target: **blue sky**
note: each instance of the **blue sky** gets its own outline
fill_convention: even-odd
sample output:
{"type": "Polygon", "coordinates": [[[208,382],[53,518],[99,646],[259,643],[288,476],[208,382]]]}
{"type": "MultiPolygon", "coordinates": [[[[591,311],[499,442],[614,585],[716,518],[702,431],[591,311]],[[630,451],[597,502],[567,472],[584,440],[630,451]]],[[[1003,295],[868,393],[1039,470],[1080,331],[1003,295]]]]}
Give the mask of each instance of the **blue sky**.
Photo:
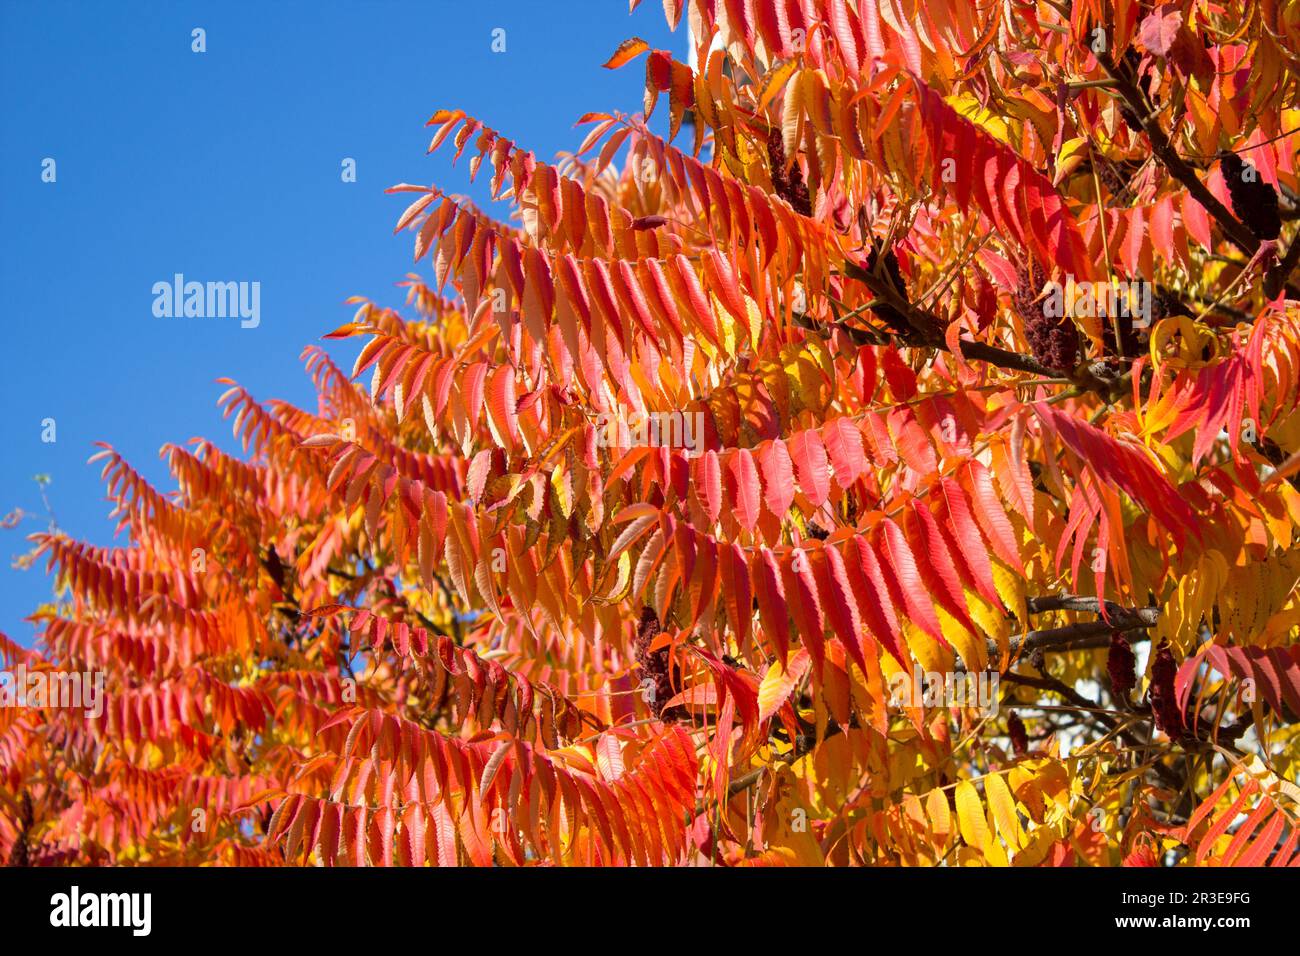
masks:
{"type": "MultiPolygon", "coordinates": [[[[214,405],[227,375],[259,397],[311,403],[312,393],[298,357],[303,347],[351,317],[344,298],[359,294],[396,307],[405,292],[393,285],[410,269],[411,235],[392,236],[393,224],[410,197],[383,195],[398,181],[434,183],[486,203],[486,176],[470,188],[464,164],[451,168],[449,152],[428,157],[425,122],[437,107],[462,108],[543,157],[576,148],[583,134],[572,125],[583,112],[639,109],[644,75],[642,60],[614,72],[600,67],[621,41],[634,34],[685,59],[685,26],[670,34],[659,3],[648,0],[630,16],[622,0],[451,2],[369,2],[69,3],[0,1],[0,280],[4,293],[4,413],[0,418],[0,515],[19,507],[35,516],[0,534],[0,631],[29,644],[34,630],[24,619],[52,588],[42,569],[14,571],[10,561],[29,547],[24,536],[45,526],[36,473],[52,477],[48,493],[60,526],[73,537],[104,546],[114,542],[98,466],[85,464],[97,440],[109,442],[159,489],[175,487],[157,453],[161,445],[203,435],[234,451],[229,428],[214,405]],[[196,280],[261,282],[260,325],[241,329],[238,319],[155,318],[152,285],[177,273],[196,280]],[[356,159],[357,183],[340,181],[343,158],[356,159]],[[191,30],[205,29],[207,52],[192,52],[191,30]],[[506,52],[492,52],[492,30],[505,29],[506,52]],[[44,159],[55,159],[56,182],[41,182],[44,159]],[[56,422],[56,442],[42,442],[42,420],[56,422]]],[[[330,350],[349,368],[357,347],[343,342],[330,350]]]]}

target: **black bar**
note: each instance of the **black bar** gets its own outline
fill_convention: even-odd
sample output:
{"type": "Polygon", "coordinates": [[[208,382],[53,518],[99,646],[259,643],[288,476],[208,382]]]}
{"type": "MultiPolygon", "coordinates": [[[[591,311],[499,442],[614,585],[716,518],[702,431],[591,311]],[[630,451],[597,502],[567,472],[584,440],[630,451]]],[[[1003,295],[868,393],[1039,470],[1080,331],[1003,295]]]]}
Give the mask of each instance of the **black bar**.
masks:
{"type": "Polygon", "coordinates": [[[658,940],[665,946],[696,944],[722,936],[745,948],[759,941],[766,952],[784,935],[797,942],[847,935],[865,946],[897,935],[920,944],[982,940],[988,946],[1004,933],[1038,932],[1042,945],[1068,938],[1093,940],[1101,933],[1138,938],[1194,933],[1229,943],[1237,934],[1262,932],[1278,940],[1293,938],[1300,871],[1293,869],[1128,868],[1124,869],[735,869],[699,867],[674,869],[480,869],[446,870],[141,868],[0,870],[0,922],[6,942],[37,936],[72,941],[111,940],[130,947],[147,939],[150,943],[338,944],[349,940],[384,947],[411,944],[441,946],[458,939],[494,948],[529,936],[533,945],[588,948],[602,940],[658,940]],[[56,893],[70,898],[73,885],[84,908],[88,894],[149,893],[149,934],[137,937],[131,927],[51,926],[56,893]],[[1154,925],[1120,925],[1130,919],[1154,920],[1154,925]]]}

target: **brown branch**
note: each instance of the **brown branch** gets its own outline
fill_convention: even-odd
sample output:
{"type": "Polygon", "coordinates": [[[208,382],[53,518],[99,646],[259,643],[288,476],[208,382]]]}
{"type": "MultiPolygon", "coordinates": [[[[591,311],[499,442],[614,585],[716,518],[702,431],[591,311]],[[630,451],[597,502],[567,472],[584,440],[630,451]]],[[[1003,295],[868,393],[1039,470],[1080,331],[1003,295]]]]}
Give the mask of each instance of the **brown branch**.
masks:
{"type": "MultiPolygon", "coordinates": [[[[1101,605],[1105,605],[1107,618],[1094,621],[1080,622],[1055,628],[1029,631],[1010,640],[1010,657],[1014,660],[1038,650],[1069,650],[1105,646],[1113,632],[1125,632],[1150,628],[1158,622],[1161,609],[1154,607],[1126,608],[1111,602],[1099,602],[1097,598],[1068,595],[1052,595],[1029,598],[1026,603],[1028,612],[1033,614],[1059,610],[1100,614],[1101,605]]],[[[990,639],[985,646],[989,657],[995,659],[1001,655],[1001,647],[990,639]]],[[[965,664],[959,660],[955,669],[965,670],[965,664]]]]}
{"type": "Polygon", "coordinates": [[[1029,597],[1026,601],[1027,611],[1032,614],[1061,610],[1101,614],[1103,603],[1108,617],[1114,616],[1122,619],[1135,616],[1145,621],[1147,626],[1153,625],[1160,612],[1154,607],[1130,609],[1108,601],[1101,601],[1095,597],[1079,596],[1063,594],[1029,597]]]}
{"type": "MultiPolygon", "coordinates": [[[[1045,366],[1031,356],[968,339],[962,338],[960,342],[962,356],[969,360],[982,361],[1002,368],[1027,372],[1044,377],[1061,377],[1061,370],[1045,366]]],[[[938,348],[949,351],[946,342],[938,348]]]]}
{"type": "MultiPolygon", "coordinates": [[[[1136,116],[1151,143],[1153,153],[1165,167],[1214,218],[1226,236],[1251,256],[1257,252],[1262,242],[1216,198],[1199,178],[1195,169],[1180,156],[1148,109],[1145,99],[1133,81],[1117,68],[1107,53],[1097,54],[1097,60],[1113,81],[1111,88],[1117,92],[1136,116]]],[[[1280,263],[1265,274],[1264,289],[1267,298],[1273,299],[1284,289],[1293,294],[1300,294],[1287,280],[1300,262],[1300,235],[1296,235],[1280,263]]]]}
{"type": "Polygon", "coordinates": [[[1290,275],[1300,263],[1300,232],[1293,238],[1287,252],[1280,262],[1266,273],[1263,287],[1265,296],[1272,301],[1283,289],[1290,289],[1288,282],[1290,275]]]}
{"type": "Polygon", "coordinates": [[[1164,166],[1217,221],[1225,235],[1246,252],[1252,254],[1259,248],[1259,241],[1248,228],[1235,218],[1201,181],[1192,166],[1183,159],[1172,145],[1153,114],[1149,112],[1145,98],[1133,81],[1122,70],[1118,69],[1108,53],[1097,53],[1096,58],[1114,84],[1112,88],[1123,100],[1136,117],[1150,141],[1153,153],[1164,166]]]}
{"type": "MultiPolygon", "coordinates": [[[[1083,639],[1105,636],[1108,640],[1111,632],[1153,627],[1157,621],[1160,612],[1154,608],[1143,608],[1129,617],[1078,623],[1051,629],[1031,631],[1011,641],[1012,653],[1028,654],[1038,649],[1064,649],[1062,645],[1070,645],[1083,639]]],[[[991,648],[996,648],[996,644],[989,641],[991,648]]]]}
{"type": "MultiPolygon", "coordinates": [[[[863,283],[874,296],[882,301],[884,306],[902,314],[912,328],[910,332],[895,330],[898,338],[906,345],[930,348],[942,351],[951,351],[943,332],[944,322],[934,313],[917,307],[909,301],[889,282],[851,261],[845,260],[843,274],[863,283]]],[[[1027,372],[1042,377],[1062,377],[1062,370],[1046,366],[1032,356],[962,337],[960,344],[963,357],[1011,370],[1027,372]]],[[[1120,380],[1099,376],[1095,366],[1082,366],[1072,374],[1065,375],[1081,388],[1104,394],[1111,392],[1120,380]]],[[[857,344],[869,344],[871,340],[862,334],[854,336],[855,330],[843,324],[835,326],[844,329],[857,344]]],[[[805,315],[804,327],[814,327],[805,315]]]]}

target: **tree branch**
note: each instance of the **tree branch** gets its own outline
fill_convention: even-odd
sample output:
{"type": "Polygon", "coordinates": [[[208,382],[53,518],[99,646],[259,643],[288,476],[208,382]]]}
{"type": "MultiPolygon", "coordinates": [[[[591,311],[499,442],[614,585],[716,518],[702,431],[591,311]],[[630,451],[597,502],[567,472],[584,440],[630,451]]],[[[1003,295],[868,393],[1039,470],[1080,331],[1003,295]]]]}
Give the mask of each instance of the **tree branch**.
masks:
{"type": "MultiPolygon", "coordinates": [[[[1012,659],[1040,650],[1066,650],[1105,646],[1113,632],[1125,632],[1153,627],[1158,621],[1161,611],[1157,607],[1126,608],[1110,602],[1101,602],[1096,598],[1062,594],[1027,599],[1027,611],[1032,614],[1061,610],[1100,614],[1102,603],[1106,608],[1107,619],[1077,623],[1049,629],[1032,630],[1010,639],[1010,652],[1012,659]]],[[[988,640],[986,649],[990,658],[1000,657],[1001,649],[995,641],[988,640]]],[[[958,660],[956,669],[965,670],[965,664],[958,660]]]]}
{"type": "Polygon", "coordinates": [[[1153,153],[1164,166],[1217,221],[1226,236],[1247,253],[1252,254],[1258,249],[1259,241],[1249,229],[1235,218],[1229,210],[1216,198],[1199,178],[1193,168],[1177,152],[1155,118],[1149,111],[1144,97],[1133,81],[1114,62],[1108,53],[1098,53],[1095,57],[1113,82],[1113,87],[1136,117],[1150,141],[1153,153]]]}
{"type": "MultiPolygon", "coordinates": [[[[951,351],[943,332],[944,322],[934,313],[917,307],[906,299],[893,285],[853,262],[845,260],[843,274],[863,283],[873,295],[905,317],[911,327],[910,332],[894,330],[903,344],[931,348],[942,351],[951,351]]],[[[1119,380],[1099,376],[1093,366],[1082,366],[1071,373],[1044,365],[1032,356],[962,337],[960,344],[963,357],[1011,370],[1027,372],[1042,377],[1068,377],[1080,388],[1104,394],[1110,392],[1119,380]]],[[[836,325],[846,331],[857,344],[869,344],[862,335],[855,335],[855,330],[845,325],[836,325]]],[[[804,327],[814,327],[805,315],[804,327]]]]}
{"type": "Polygon", "coordinates": [[[1283,289],[1289,289],[1288,281],[1291,274],[1300,263],[1300,232],[1293,238],[1287,252],[1280,262],[1266,273],[1263,287],[1265,296],[1272,301],[1283,289]]]}
{"type": "MultiPolygon", "coordinates": [[[[1228,238],[1247,253],[1253,255],[1260,247],[1260,240],[1219,201],[1197,175],[1196,170],[1180,156],[1148,109],[1144,97],[1130,78],[1118,69],[1107,53],[1095,55],[1113,83],[1110,88],[1114,89],[1138,118],[1151,143],[1153,153],[1165,167],[1214,218],[1228,238]]],[[[1267,298],[1273,299],[1284,289],[1295,291],[1288,283],[1290,275],[1300,263],[1300,235],[1296,235],[1280,263],[1265,274],[1264,289],[1267,298]]]]}

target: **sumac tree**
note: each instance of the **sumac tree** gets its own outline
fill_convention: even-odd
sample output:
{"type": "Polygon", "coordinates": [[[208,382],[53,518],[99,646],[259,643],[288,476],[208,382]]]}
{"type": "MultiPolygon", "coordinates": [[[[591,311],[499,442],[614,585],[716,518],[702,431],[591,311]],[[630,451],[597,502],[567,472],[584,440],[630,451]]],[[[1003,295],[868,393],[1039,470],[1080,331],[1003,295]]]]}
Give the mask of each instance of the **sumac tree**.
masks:
{"type": "Polygon", "coordinates": [[[218,402],[248,453],[237,460],[204,440],[162,449],[177,488],[156,491],[109,447],[99,456],[126,545],[100,549],[57,535],[36,536],[66,596],[37,614],[37,649],[4,644],[9,667],[106,674],[104,714],[41,706],[0,709],[0,854],[13,863],[962,865],[1295,864],[1299,700],[1300,294],[1295,287],[1300,9],[1287,3],[901,0],[664,0],[669,21],[690,20],[691,65],[633,38],[605,66],[646,71],[642,114],[588,113],[577,150],[553,165],[458,109],[433,114],[431,150],[455,151],[518,215],[506,223],[435,187],[399,185],[416,259],[402,310],[359,299],[354,319],[328,335],[360,346],[351,375],[313,345],[302,356],[320,398],[311,410],[256,398],[233,383],[218,402]],[[646,124],[667,113],[666,140],[646,124]]]}

